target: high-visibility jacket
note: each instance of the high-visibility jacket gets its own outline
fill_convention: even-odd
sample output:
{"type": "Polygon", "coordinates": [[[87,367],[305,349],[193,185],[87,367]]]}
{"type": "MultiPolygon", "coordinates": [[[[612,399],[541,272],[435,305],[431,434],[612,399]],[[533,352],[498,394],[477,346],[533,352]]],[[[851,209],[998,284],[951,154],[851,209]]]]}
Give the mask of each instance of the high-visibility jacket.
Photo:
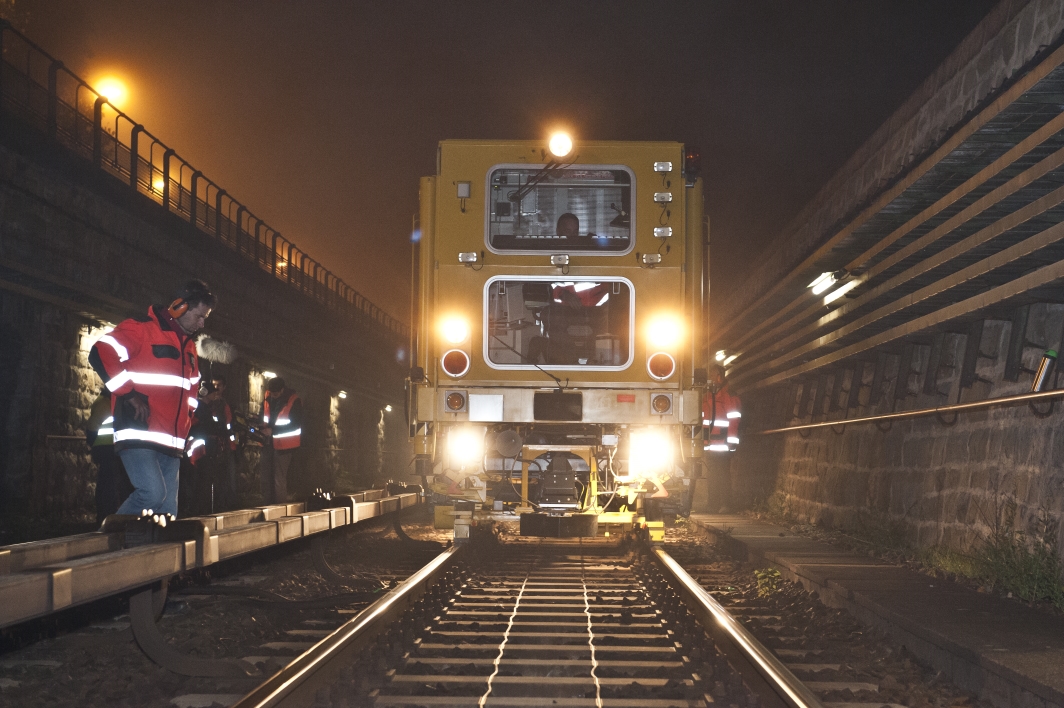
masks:
{"type": "Polygon", "coordinates": [[[272,438],[272,445],[274,449],[280,451],[298,448],[301,443],[302,405],[300,397],[293,391],[286,389],[276,398],[271,394],[267,395],[263,404],[263,424],[271,427],[273,431],[272,438]],[[287,395],[282,404],[279,399],[287,395]]]}
{"type": "Polygon", "coordinates": [[[725,385],[716,391],[708,390],[703,399],[703,418],[704,450],[716,453],[734,451],[739,444],[739,425],[741,417],[741,399],[731,394],[725,385]]]}
{"type": "Polygon", "coordinates": [[[90,447],[100,447],[113,445],[113,416],[111,412],[111,402],[109,397],[100,393],[92,405],[89,418],[86,423],[86,436],[90,447]]]}
{"type": "Polygon", "coordinates": [[[89,361],[112,393],[111,402],[116,452],[131,448],[150,448],[178,458],[183,454],[194,411],[198,404],[196,393],[200,377],[198,359],[193,338],[186,336],[164,308],[152,306],[146,317],[125,320],[95,343],[90,352],[89,361]],[[147,424],[135,419],[131,401],[134,397],[148,404],[150,412],[147,424]]]}
{"type": "Polygon", "coordinates": [[[201,399],[193,417],[193,424],[186,452],[192,463],[196,464],[208,455],[218,455],[220,452],[237,449],[236,435],[232,428],[232,416],[231,409],[225,401],[220,398],[216,400],[201,399]]]}

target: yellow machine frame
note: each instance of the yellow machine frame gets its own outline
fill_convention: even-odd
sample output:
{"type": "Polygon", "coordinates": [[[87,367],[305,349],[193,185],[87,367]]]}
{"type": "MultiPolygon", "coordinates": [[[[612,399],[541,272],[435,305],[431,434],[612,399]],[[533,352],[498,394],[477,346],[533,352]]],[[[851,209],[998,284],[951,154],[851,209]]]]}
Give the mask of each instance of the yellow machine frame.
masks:
{"type": "MultiPolygon", "coordinates": [[[[685,170],[685,146],[671,142],[581,142],[563,159],[552,158],[544,141],[496,141],[450,140],[439,143],[437,175],[422,178],[420,186],[419,245],[415,250],[412,351],[413,370],[408,400],[409,422],[420,474],[429,477],[447,472],[446,485],[452,495],[486,503],[486,480],[493,474],[476,465],[449,471],[441,442],[455,429],[474,425],[485,432],[533,426],[562,434],[566,426],[614,431],[620,439],[606,438],[624,455],[626,439],[634,431],[657,431],[667,435],[677,463],[701,461],[701,399],[707,355],[703,350],[706,259],[701,181],[685,170]],[[558,280],[623,279],[631,283],[634,314],[631,361],[626,367],[590,371],[585,367],[538,367],[550,370],[498,368],[485,362],[486,283],[501,276],[517,278],[553,277],[558,280]],[[489,172],[500,165],[526,165],[531,169],[560,163],[570,166],[624,166],[633,176],[631,203],[633,247],[623,253],[512,253],[493,251],[486,237],[489,172]],[[667,351],[676,361],[675,373],[664,381],[655,380],[648,371],[648,356],[656,350],[648,341],[648,330],[657,318],[667,316],[682,321],[682,337],[667,351]],[[567,392],[580,392],[583,408],[581,420],[568,423],[534,420],[532,402],[535,394],[558,389],[550,375],[562,380],[567,392]],[[468,408],[452,413],[447,406],[448,394],[496,397],[495,420],[471,420],[468,408]],[[467,373],[452,378],[441,367],[441,354],[457,346],[470,357],[467,373]],[[470,333],[460,345],[444,341],[440,326],[447,317],[465,318],[470,333]],[[653,397],[668,393],[672,403],[665,415],[652,408],[653,397]],[[655,227],[672,227],[672,236],[655,236],[655,227]]],[[[596,483],[595,445],[555,442],[546,446],[521,445],[521,459],[544,449],[564,449],[583,458],[592,470],[592,486],[596,483]]],[[[634,498],[649,490],[642,480],[628,476],[622,490],[634,498]]],[[[528,463],[522,464],[521,511],[528,511],[528,463]]],[[[584,512],[602,513],[602,508],[594,505],[584,512]]]]}

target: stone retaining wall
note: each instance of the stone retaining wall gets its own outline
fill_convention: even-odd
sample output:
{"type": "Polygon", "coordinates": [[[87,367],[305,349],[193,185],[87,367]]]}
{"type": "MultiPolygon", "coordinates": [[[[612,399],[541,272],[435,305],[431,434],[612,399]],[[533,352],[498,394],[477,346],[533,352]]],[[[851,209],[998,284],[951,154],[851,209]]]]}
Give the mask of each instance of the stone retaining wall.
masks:
{"type": "MultiPolygon", "coordinates": [[[[1057,401],[1050,416],[1041,418],[1026,404],[969,411],[952,416],[914,418],[886,424],[863,424],[762,436],[744,428],[743,444],[731,463],[733,503],[744,506],[772,504],[801,520],[843,528],[865,525],[885,527],[922,546],[941,545],[965,551],[1001,522],[1005,505],[1015,501],[1019,528],[1034,529],[1043,512],[1059,525],[1064,521],[1064,402],[1057,401]]],[[[873,367],[869,363],[862,372],[859,409],[830,411],[833,401],[844,409],[852,375],[848,370],[798,385],[778,387],[744,397],[744,425],[764,429],[900,411],[932,408],[949,403],[985,400],[1029,391],[1033,376],[1024,373],[1014,384],[1003,380],[1006,347],[1012,325],[1005,321],[986,321],[979,351],[994,358],[981,358],[976,373],[984,380],[960,390],[959,369],[964,335],[956,335],[936,379],[939,394],[923,394],[928,347],[916,347],[913,373],[898,378],[899,356],[889,356],[879,404],[870,404],[873,367]],[[828,396],[812,396],[805,401],[819,404],[819,411],[800,410],[803,385],[819,386],[822,381],[828,386],[828,396]],[[904,385],[907,394],[896,401],[895,392],[904,385]]],[[[1026,339],[1059,348],[1064,305],[1032,305],[1026,339]]],[[[1030,346],[1024,350],[1024,368],[1036,369],[1043,350],[1030,346]]],[[[1039,404],[1040,413],[1048,410],[1048,404],[1039,404]]]]}
{"type": "MultiPolygon", "coordinates": [[[[87,365],[87,351],[105,326],[146,311],[150,302],[169,302],[168,294],[191,276],[206,279],[220,298],[205,334],[235,344],[241,356],[235,363],[213,369],[225,373],[230,385],[227,397],[234,409],[257,412],[261,409],[261,370],[279,372],[301,393],[306,409],[304,444],[289,486],[300,494],[315,488],[362,487],[404,474],[408,458],[405,425],[399,420],[382,430],[382,407],[392,402],[401,417],[404,367],[400,360],[404,342],[350,320],[290,288],[227,247],[202,234],[143,195],[133,194],[122,183],[55,149],[15,123],[0,122],[0,310],[0,511],[75,517],[91,516],[95,473],[81,437],[88,410],[102,383],[87,365]],[[335,398],[341,389],[349,393],[345,401],[335,398]]],[[[243,466],[245,488],[257,489],[254,451],[250,449],[243,466]]]]}

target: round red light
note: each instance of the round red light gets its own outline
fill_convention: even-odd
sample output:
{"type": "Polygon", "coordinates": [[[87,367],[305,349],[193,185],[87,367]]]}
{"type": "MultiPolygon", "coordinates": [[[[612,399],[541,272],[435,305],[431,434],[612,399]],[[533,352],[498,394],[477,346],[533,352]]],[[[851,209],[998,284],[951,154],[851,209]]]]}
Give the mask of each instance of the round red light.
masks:
{"type": "Polygon", "coordinates": [[[470,365],[470,358],[465,352],[456,349],[445,352],[441,360],[441,365],[445,373],[452,377],[458,378],[468,372],[470,365]]]}
{"type": "Polygon", "coordinates": [[[655,394],[652,399],[652,407],[655,413],[660,414],[664,414],[668,412],[672,404],[671,398],[666,394],[655,394]]]}
{"type": "Polygon", "coordinates": [[[456,392],[450,392],[446,397],[446,405],[449,411],[459,411],[465,407],[466,401],[464,393],[456,392]]]}
{"type": "Polygon", "coordinates": [[[672,356],[664,352],[658,352],[653,354],[648,358],[647,367],[648,371],[653,378],[659,380],[663,380],[672,376],[675,371],[675,361],[672,356]]]}

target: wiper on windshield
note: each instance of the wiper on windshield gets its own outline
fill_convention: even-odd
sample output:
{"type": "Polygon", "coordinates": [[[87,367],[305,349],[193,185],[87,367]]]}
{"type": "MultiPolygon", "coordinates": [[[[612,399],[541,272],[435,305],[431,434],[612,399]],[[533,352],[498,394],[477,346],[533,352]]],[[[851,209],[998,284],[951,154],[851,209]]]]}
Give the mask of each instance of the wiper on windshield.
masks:
{"type": "Polygon", "coordinates": [[[560,378],[555,376],[532,361],[518,350],[513,347],[494,334],[490,334],[492,338],[517,355],[526,363],[533,366],[538,370],[552,379],[556,384],[559,391],[563,391],[569,386],[569,378],[567,377],[563,386],[560,378]]]}

